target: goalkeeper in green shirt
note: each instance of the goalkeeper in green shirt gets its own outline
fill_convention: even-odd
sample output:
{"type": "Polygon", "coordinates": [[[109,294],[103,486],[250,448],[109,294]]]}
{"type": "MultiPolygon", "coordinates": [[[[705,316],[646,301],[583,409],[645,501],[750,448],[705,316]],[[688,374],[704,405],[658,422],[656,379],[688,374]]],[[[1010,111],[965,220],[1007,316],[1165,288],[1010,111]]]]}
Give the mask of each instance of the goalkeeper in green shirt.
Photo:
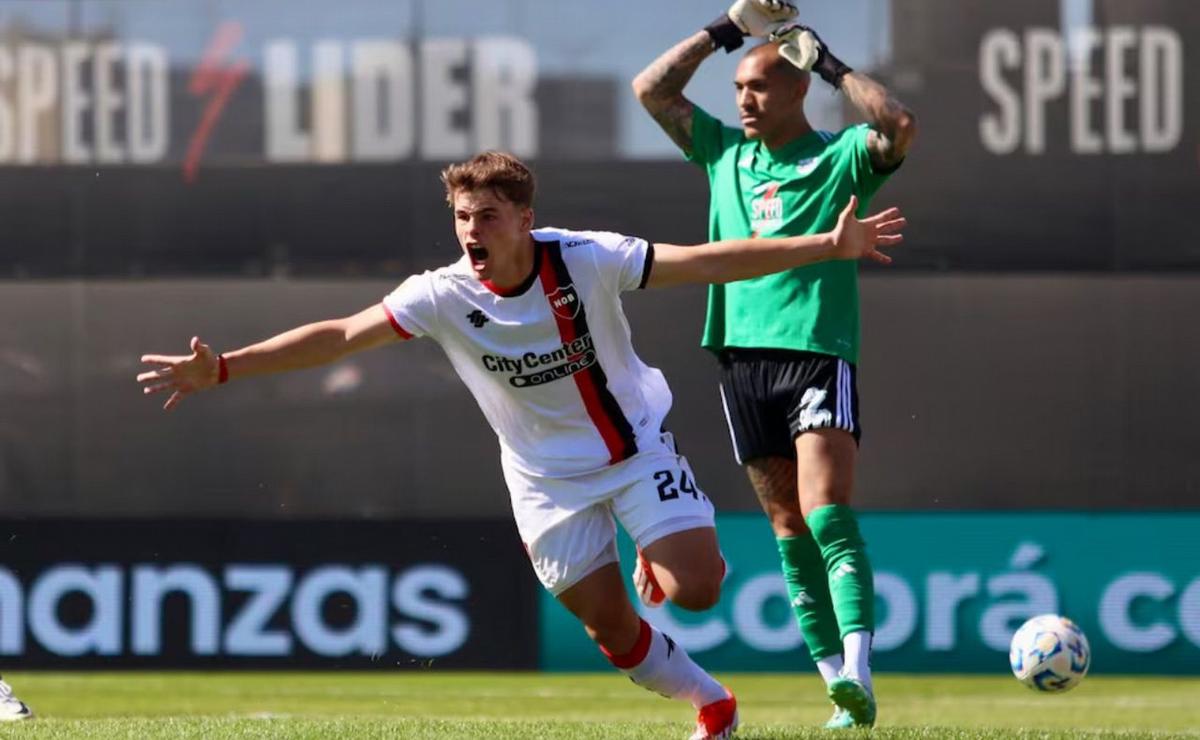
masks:
{"type": "MultiPolygon", "coordinates": [[[[857,263],[836,261],[710,288],[703,344],[720,358],[722,398],[738,462],[744,466],[775,533],[788,591],[799,626],[836,707],[830,728],[873,725],[877,711],[868,663],[874,624],[873,574],[854,512],[849,508],[860,434],[856,377],[859,348],[857,263]]],[[[710,239],[812,234],[832,228],[843,205],[854,195],[864,211],[876,191],[901,164],[916,134],[915,116],[881,85],[837,60],[812,29],[795,23],[796,8],[780,0],[738,0],[713,23],[667,51],[637,76],[632,84],[639,100],[691,162],[705,169],[710,181],[710,239]],[[687,99],[682,91],[703,60],[718,49],[737,50],[747,35],[768,39],[745,53],[733,79],[741,128],[724,125],[687,99]],[[833,133],[812,129],[803,109],[812,73],[842,92],[869,122],[833,133]]],[[[642,588],[643,600],[652,603],[657,590],[642,588]]]]}

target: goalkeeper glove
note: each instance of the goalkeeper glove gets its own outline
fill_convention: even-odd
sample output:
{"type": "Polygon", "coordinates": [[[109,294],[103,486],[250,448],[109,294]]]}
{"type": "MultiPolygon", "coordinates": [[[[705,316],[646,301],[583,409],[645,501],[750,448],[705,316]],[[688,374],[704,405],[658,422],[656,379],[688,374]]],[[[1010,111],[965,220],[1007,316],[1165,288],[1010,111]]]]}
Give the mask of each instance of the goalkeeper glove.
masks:
{"type": "Polygon", "coordinates": [[[745,36],[763,37],[796,17],[798,11],[792,3],[785,0],[735,0],[726,13],[721,15],[704,29],[708,33],[716,47],[724,48],[727,53],[737,49],[742,45],[745,36]]]}
{"type": "Polygon", "coordinates": [[[778,29],[770,34],[770,39],[779,44],[779,51],[782,56],[798,68],[807,71],[814,71],[824,80],[835,88],[840,88],[843,77],[853,70],[830,52],[828,48],[813,29],[802,25],[790,25],[778,29]]]}

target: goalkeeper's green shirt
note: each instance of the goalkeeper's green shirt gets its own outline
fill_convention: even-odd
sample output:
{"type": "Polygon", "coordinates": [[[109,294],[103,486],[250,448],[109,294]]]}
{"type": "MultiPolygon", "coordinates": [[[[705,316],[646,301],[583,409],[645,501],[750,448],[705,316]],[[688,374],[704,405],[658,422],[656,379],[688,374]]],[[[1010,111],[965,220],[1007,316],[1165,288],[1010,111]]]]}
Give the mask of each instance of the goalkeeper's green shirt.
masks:
{"type": "MultiPolygon", "coordinates": [[[[860,198],[860,215],[865,213],[871,197],[889,176],[874,172],[867,147],[868,127],[864,124],[847,128],[836,134],[816,130],[773,152],[758,140],[747,139],[741,129],[727,127],[697,106],[693,118],[691,161],[706,168],[711,185],[709,236],[713,241],[738,238],[806,235],[832,230],[852,193],[860,198]]],[[[857,364],[859,351],[859,309],[856,261],[836,260],[739,282],[710,286],[703,346],[715,352],[727,348],[765,348],[801,350],[833,355],[857,364]]]]}

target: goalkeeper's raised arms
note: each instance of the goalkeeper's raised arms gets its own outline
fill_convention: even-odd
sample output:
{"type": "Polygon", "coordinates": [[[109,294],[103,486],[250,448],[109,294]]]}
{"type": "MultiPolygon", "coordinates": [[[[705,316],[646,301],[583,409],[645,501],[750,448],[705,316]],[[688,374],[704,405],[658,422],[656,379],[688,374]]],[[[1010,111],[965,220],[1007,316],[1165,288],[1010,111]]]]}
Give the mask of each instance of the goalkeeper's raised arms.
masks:
{"type": "Polygon", "coordinates": [[[744,37],[766,37],[775,30],[795,19],[799,12],[793,4],[784,0],[735,0],[726,13],[720,16],[705,28],[715,46],[731,52],[742,46],[744,37]]]}
{"type": "Polygon", "coordinates": [[[812,28],[801,25],[786,25],[771,32],[769,38],[779,44],[779,54],[797,67],[806,71],[815,71],[825,81],[836,88],[840,88],[843,77],[853,70],[832,53],[812,28]]]}

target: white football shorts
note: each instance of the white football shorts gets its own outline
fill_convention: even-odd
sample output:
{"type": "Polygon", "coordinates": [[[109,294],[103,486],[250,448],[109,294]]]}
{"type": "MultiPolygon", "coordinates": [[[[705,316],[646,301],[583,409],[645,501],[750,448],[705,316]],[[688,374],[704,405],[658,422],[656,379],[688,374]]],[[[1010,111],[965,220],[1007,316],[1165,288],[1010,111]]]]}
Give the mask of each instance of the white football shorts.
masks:
{"type": "Polygon", "coordinates": [[[713,505],[696,484],[695,477],[686,458],[676,452],[672,435],[664,433],[655,447],[642,451],[622,463],[583,475],[557,478],[533,476],[504,466],[517,527],[541,584],[556,596],[605,564],[617,562],[615,517],[640,549],[672,533],[697,528],[715,526],[713,505]]]}

